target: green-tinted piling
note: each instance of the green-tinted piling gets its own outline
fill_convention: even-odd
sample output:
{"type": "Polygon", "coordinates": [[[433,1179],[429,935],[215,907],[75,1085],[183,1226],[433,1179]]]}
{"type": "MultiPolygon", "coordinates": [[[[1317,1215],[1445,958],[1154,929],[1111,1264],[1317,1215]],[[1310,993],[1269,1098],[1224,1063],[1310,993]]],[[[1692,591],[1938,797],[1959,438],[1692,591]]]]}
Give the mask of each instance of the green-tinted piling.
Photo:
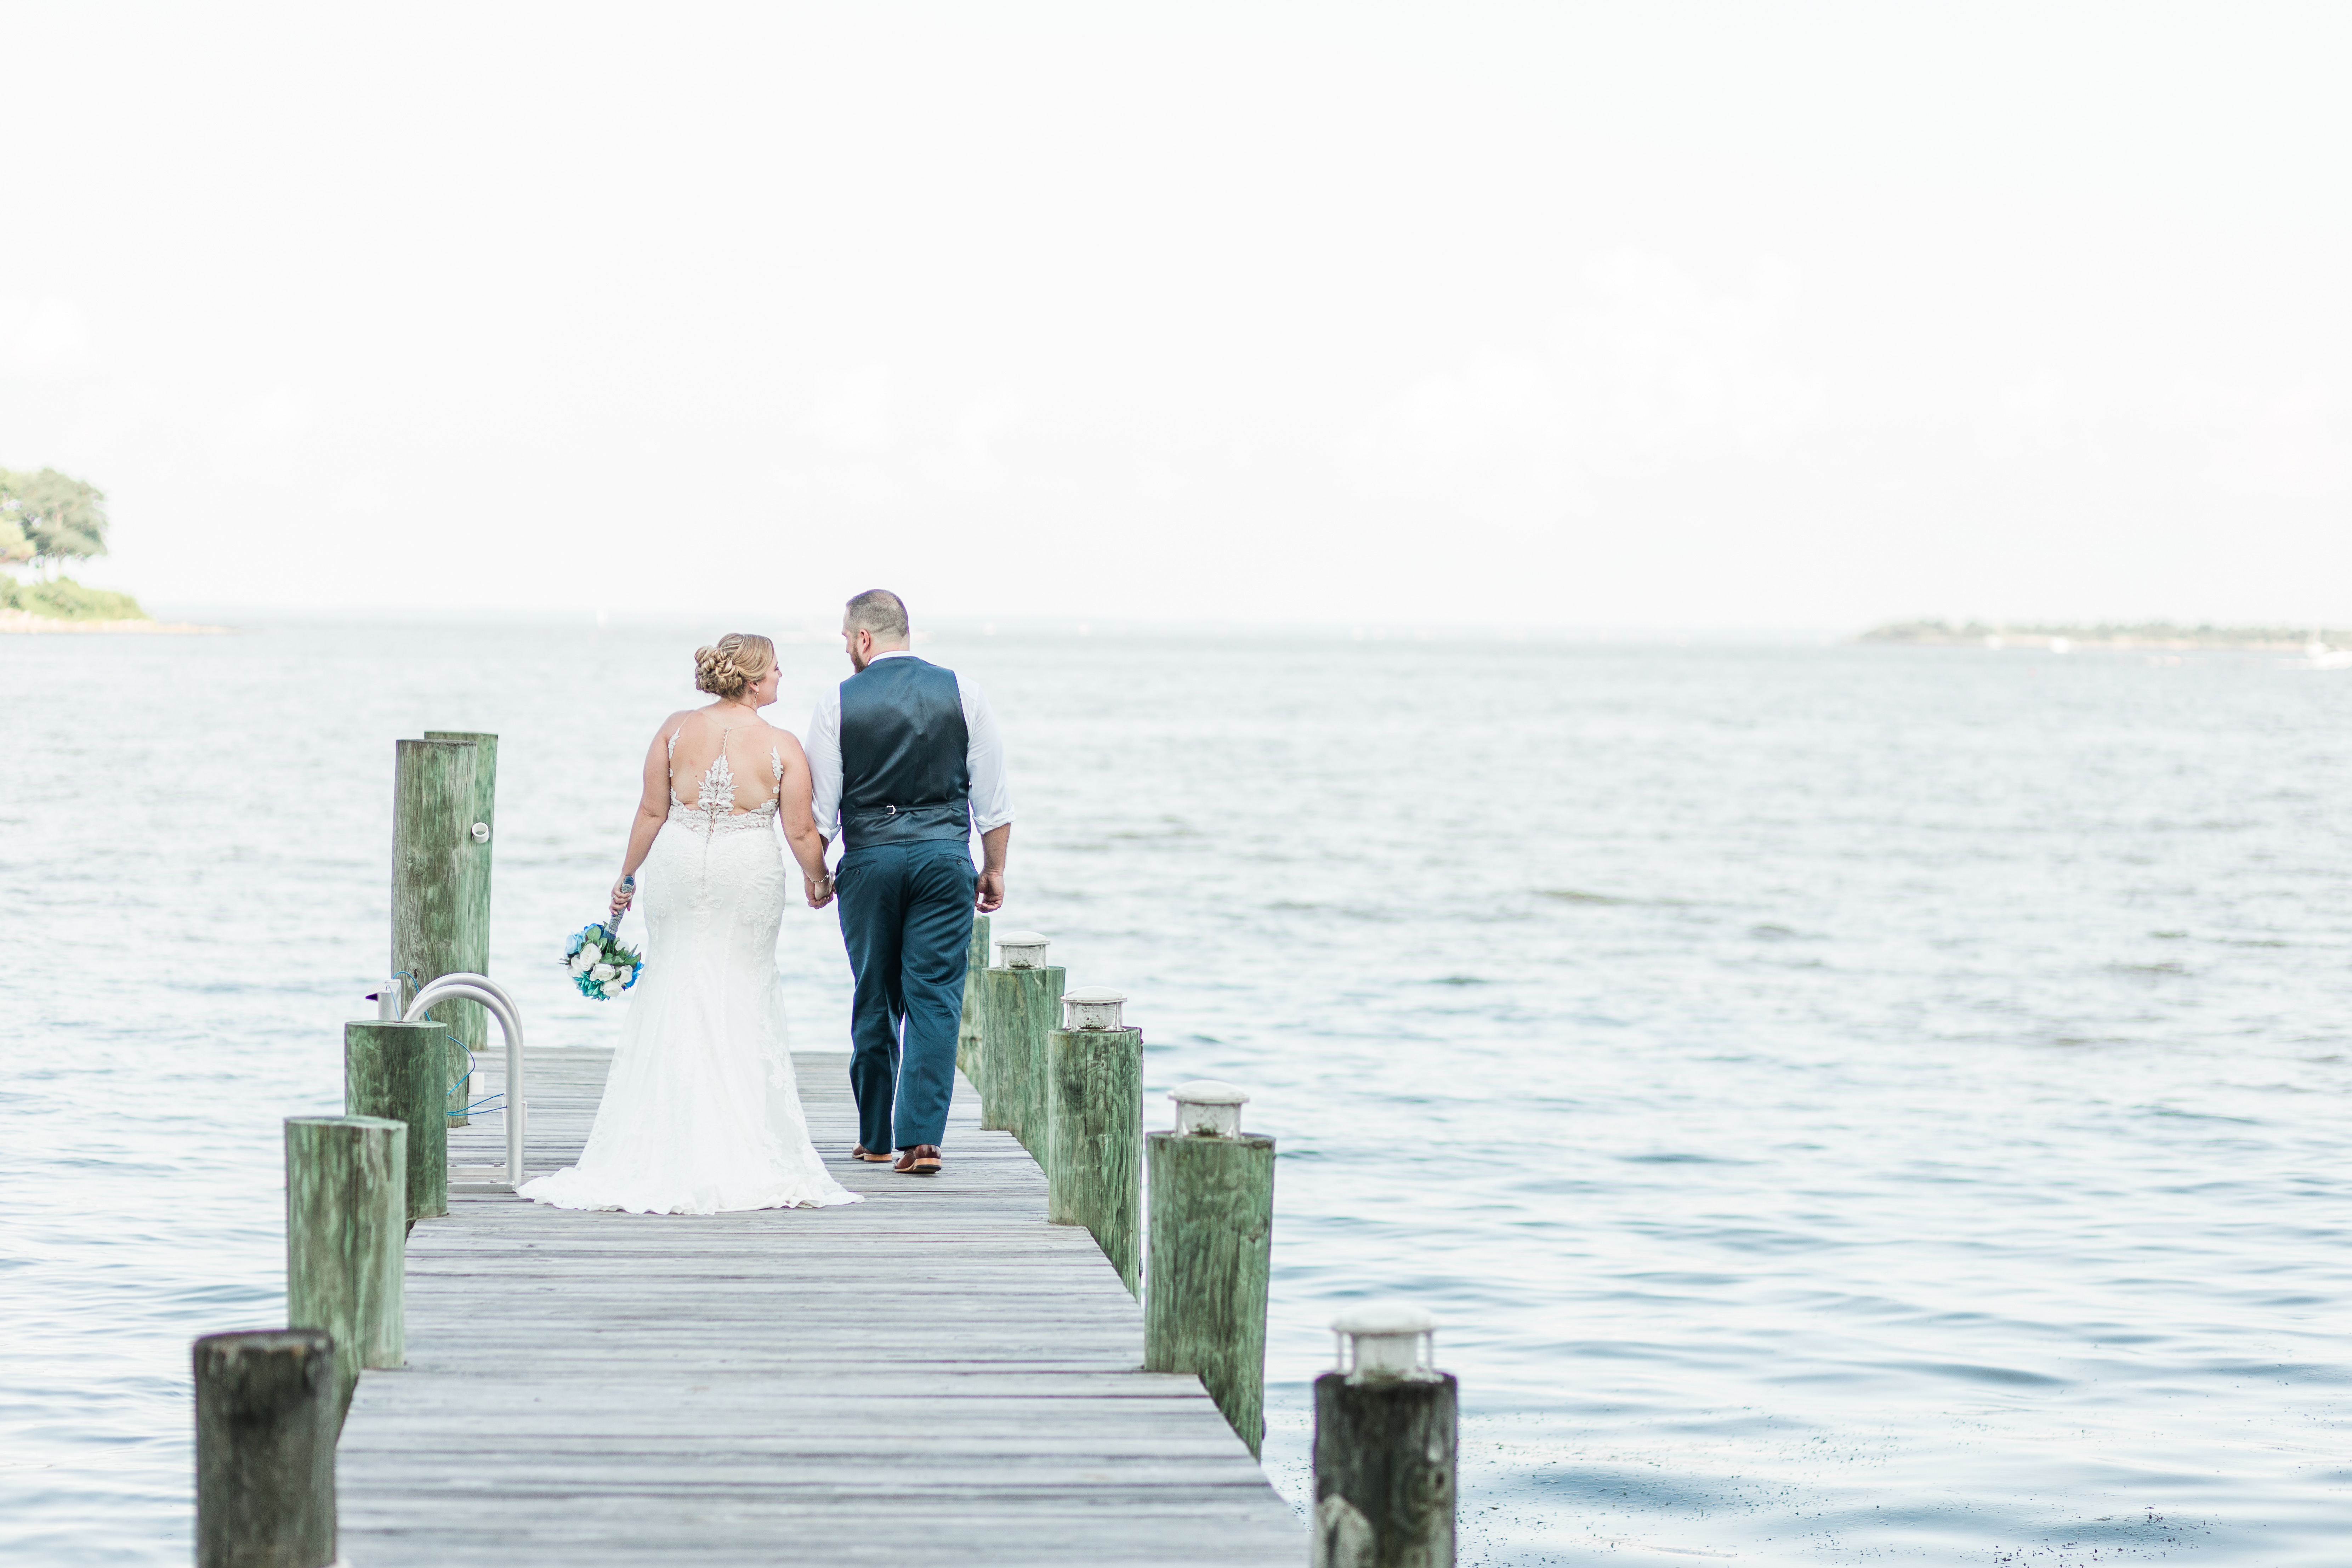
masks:
{"type": "Polygon", "coordinates": [[[336,1557],[335,1445],[339,1426],[333,1344],[329,1333],[313,1328],[206,1335],[192,1346],[196,1437],[196,1568],[323,1568],[336,1557]]]}
{"type": "MultiPolygon", "coordinates": [[[[467,815],[467,837],[458,847],[459,888],[454,963],[450,972],[488,973],[493,862],[498,735],[485,732],[426,731],[426,741],[472,744],[475,757],[467,815]]],[[[488,1043],[488,1014],[478,1003],[453,1002],[434,1010],[450,1021],[450,1030],[466,1052],[479,1053],[488,1043]]],[[[449,1105],[453,1126],[467,1124],[466,1108],[479,1097],[468,1074],[471,1057],[453,1053],[452,1079],[449,1105]]]]}
{"type": "Polygon", "coordinates": [[[1047,1129],[1043,1165],[1048,1177],[1048,1221],[1086,1226],[1132,1294],[1140,1295],[1140,1263],[1142,1043],[1139,1031],[1122,1025],[1123,993],[1092,987],[1064,995],[1065,1027],[1050,1031],[1046,1040],[1047,1129]]]}
{"type": "Polygon", "coordinates": [[[990,955],[990,917],[982,913],[974,918],[972,933],[968,950],[967,968],[957,1045],[957,1068],[977,1089],[980,1085],[986,1001],[984,978],[990,955]]]}
{"type": "MultiPolygon", "coordinates": [[[[468,856],[488,849],[473,839],[475,742],[403,739],[396,742],[391,972],[406,976],[412,995],[442,974],[466,972],[484,955],[466,946],[465,893],[468,856]]],[[[450,1001],[433,1008],[448,1037],[441,1076],[445,1111],[460,1111],[468,1104],[464,1018],[472,1017],[475,1040],[486,1038],[478,1005],[450,1001]]]]}
{"type": "Polygon", "coordinates": [[[386,1119],[406,1123],[405,1221],[447,1214],[447,1170],[444,1027],[436,1022],[353,1021],[345,1026],[346,1115],[386,1119]]]}
{"type": "Polygon", "coordinates": [[[994,940],[1004,963],[986,972],[986,1023],[982,1056],[982,1126],[1011,1131],[1034,1156],[1042,1159],[1045,1130],[1045,1037],[1057,1025],[1066,971],[1045,963],[1048,940],[1033,932],[1001,933],[994,940]]]}
{"type": "Polygon", "coordinates": [[[1148,1213],[1145,1371],[1194,1373],[1255,1457],[1260,1453],[1264,1438],[1263,1392],[1275,1152],[1274,1140],[1239,1132],[1239,1110],[1246,1096],[1230,1086],[1205,1081],[1178,1086],[1178,1131],[1150,1133],[1146,1141],[1148,1213]]]}
{"type": "Polygon", "coordinates": [[[1333,1326],[1345,1342],[1341,1370],[1321,1375],[1316,1382],[1310,1563],[1313,1568],[1452,1568],[1455,1561],[1458,1391],[1455,1378],[1434,1371],[1423,1354],[1433,1335],[1434,1319],[1410,1307],[1373,1307],[1342,1316],[1333,1326]]]}
{"type": "Polygon", "coordinates": [[[399,1367],[404,1361],[404,1247],[407,1223],[406,1121],[373,1117],[288,1118],[284,1128],[287,1189],[287,1289],[289,1326],[326,1330],[337,1345],[338,1422],[362,1369],[399,1367]]]}

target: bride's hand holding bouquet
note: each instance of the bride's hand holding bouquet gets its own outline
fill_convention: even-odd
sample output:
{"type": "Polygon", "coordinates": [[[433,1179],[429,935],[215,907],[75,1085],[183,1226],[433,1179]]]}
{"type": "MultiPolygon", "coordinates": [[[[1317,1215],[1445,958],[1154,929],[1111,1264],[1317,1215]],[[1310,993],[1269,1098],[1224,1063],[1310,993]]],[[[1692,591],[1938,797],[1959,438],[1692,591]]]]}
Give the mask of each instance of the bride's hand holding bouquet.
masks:
{"type": "Polygon", "coordinates": [[[607,923],[592,923],[566,939],[563,962],[581,994],[595,1000],[613,1000],[635,984],[642,967],[641,954],[617,941],[617,918],[607,923]]]}

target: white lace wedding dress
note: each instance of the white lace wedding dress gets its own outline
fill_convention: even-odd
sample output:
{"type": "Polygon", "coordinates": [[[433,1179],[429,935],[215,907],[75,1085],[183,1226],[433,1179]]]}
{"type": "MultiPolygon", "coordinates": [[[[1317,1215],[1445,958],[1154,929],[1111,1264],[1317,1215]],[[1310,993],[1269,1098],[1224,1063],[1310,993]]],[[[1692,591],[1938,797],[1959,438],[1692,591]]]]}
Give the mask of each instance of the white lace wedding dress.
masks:
{"type": "MultiPolygon", "coordinates": [[[[685,1215],[858,1202],[827,1174],[809,1138],[790,1056],[774,950],[789,885],[776,821],[777,797],[739,811],[724,732],[691,808],[676,798],[639,873],[645,967],[635,985],[591,1134],[578,1164],[523,1184],[521,1195],[561,1208],[685,1215]]],[[[770,750],[771,788],[782,763],[770,750]]]]}

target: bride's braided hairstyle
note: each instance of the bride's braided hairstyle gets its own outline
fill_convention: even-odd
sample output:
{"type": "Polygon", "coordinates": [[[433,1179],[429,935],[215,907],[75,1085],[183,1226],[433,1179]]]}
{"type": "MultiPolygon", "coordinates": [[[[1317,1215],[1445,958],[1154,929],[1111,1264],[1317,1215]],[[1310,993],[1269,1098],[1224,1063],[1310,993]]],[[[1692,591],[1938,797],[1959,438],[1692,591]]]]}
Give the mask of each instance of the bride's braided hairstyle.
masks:
{"type": "Polygon", "coordinates": [[[695,650],[695,687],[699,690],[724,700],[736,700],[765,675],[776,662],[772,642],[763,635],[730,633],[716,643],[695,650]]]}

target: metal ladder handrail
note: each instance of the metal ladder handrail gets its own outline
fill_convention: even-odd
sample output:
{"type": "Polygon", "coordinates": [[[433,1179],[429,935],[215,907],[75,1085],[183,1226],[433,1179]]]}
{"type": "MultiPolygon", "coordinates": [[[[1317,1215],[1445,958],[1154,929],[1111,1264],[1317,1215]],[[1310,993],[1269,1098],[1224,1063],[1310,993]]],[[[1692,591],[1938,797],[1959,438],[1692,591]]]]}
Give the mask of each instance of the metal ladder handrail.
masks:
{"type": "Polygon", "coordinates": [[[461,972],[441,975],[420,989],[403,1015],[404,1021],[418,1021],[427,1008],[445,999],[462,999],[479,1003],[499,1020],[506,1048],[505,1106],[508,1184],[519,1189],[523,1181],[523,1154],[527,1103],[524,1099],[524,1037],[518,1010],[510,994],[485,975],[461,972]]]}

